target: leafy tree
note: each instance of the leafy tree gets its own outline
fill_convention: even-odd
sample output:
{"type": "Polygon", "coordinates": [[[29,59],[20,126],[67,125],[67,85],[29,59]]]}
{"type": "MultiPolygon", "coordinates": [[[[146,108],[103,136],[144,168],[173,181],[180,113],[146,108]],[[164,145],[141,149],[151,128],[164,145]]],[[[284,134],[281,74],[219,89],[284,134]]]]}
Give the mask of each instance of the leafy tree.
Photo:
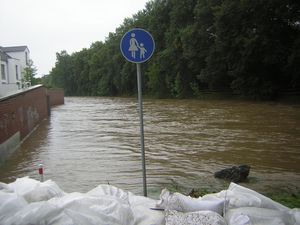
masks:
{"type": "MultiPolygon", "coordinates": [[[[216,38],[215,47],[216,51],[210,53],[214,55],[208,57],[208,74],[216,74],[212,71],[221,71],[221,73],[217,73],[219,77],[223,76],[224,85],[226,85],[225,81],[228,81],[233,91],[239,94],[256,98],[273,98],[277,96],[282,84],[284,73],[283,69],[287,63],[289,51],[293,42],[295,30],[289,23],[295,19],[289,11],[299,10],[299,6],[290,5],[288,1],[274,0],[262,1],[235,1],[225,0],[219,7],[215,9],[215,20],[216,38]],[[215,69],[209,66],[214,64],[215,69]],[[219,62],[217,65],[214,61],[219,62]]],[[[215,79],[209,79],[211,82],[215,79]]]]}
{"type": "Polygon", "coordinates": [[[66,95],[76,95],[77,88],[77,84],[76,79],[78,78],[74,76],[73,69],[73,58],[64,50],[59,53],[56,53],[56,56],[57,60],[55,66],[50,72],[50,74],[52,78],[52,83],[54,87],[63,88],[64,88],[66,95]]]}
{"type": "Polygon", "coordinates": [[[43,84],[44,86],[48,88],[52,88],[52,80],[51,82],[52,77],[53,76],[51,76],[48,74],[43,76],[39,79],[39,83],[43,84]]]}
{"type": "Polygon", "coordinates": [[[92,43],[90,47],[69,55],[65,50],[57,54],[57,61],[49,76],[52,86],[64,87],[66,95],[103,95],[107,96],[126,95],[133,95],[137,92],[136,87],[136,70],[135,65],[126,61],[122,56],[119,49],[119,43],[125,32],[135,27],[141,27],[149,31],[155,39],[155,52],[151,59],[142,65],[143,75],[143,93],[160,98],[183,98],[200,95],[203,90],[223,91],[235,93],[242,96],[259,99],[274,99],[284,90],[298,90],[300,86],[299,70],[300,2],[292,0],[238,0],[234,1],[228,0],[152,0],[147,3],[144,9],[138,12],[130,18],[125,18],[123,23],[113,32],[109,33],[105,41],[92,43]]]}
{"type": "Polygon", "coordinates": [[[36,78],[35,77],[37,73],[37,70],[33,63],[34,62],[30,59],[28,64],[24,69],[22,79],[22,83],[26,85],[25,83],[29,83],[31,85],[36,85],[38,83],[36,78]]]}

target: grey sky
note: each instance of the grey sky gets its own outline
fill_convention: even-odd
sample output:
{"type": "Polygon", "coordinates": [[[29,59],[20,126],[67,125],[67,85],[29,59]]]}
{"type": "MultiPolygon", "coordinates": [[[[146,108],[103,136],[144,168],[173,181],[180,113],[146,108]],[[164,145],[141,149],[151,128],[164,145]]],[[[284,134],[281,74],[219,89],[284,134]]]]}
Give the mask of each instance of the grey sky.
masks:
{"type": "Polygon", "coordinates": [[[114,32],[117,27],[121,24],[126,17],[130,17],[134,14],[143,9],[145,5],[149,0],[0,0],[0,46],[4,46],[27,45],[30,51],[30,56],[38,70],[38,76],[48,73],[54,65],[56,57],[55,53],[65,49],[69,53],[79,51],[83,48],[88,48],[94,41],[104,41],[109,32],[114,32]]]}

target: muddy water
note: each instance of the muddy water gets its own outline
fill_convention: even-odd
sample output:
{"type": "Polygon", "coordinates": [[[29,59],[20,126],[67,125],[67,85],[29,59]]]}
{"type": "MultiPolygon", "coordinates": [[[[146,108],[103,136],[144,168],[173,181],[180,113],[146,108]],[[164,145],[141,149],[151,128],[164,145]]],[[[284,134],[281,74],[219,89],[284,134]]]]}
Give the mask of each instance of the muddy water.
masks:
{"type": "MultiPolygon", "coordinates": [[[[271,189],[278,188],[288,190],[300,189],[300,107],[295,105],[286,105],[270,103],[259,103],[232,101],[167,100],[144,100],[145,141],[148,191],[151,197],[157,195],[163,187],[177,187],[187,190],[191,188],[205,188],[216,191],[227,187],[228,183],[214,178],[212,173],[223,168],[241,164],[247,164],[251,166],[249,182],[242,184],[261,192],[267,192],[271,189]]],[[[142,178],[139,141],[139,123],[136,99],[122,98],[66,98],[65,105],[59,106],[52,109],[51,119],[44,121],[37,129],[5,163],[0,166],[0,182],[12,182],[16,177],[29,176],[38,179],[37,164],[44,163],[46,179],[52,179],[58,183],[60,187],[66,191],[87,191],[99,184],[108,183],[138,194],[142,194],[142,178]]]]}

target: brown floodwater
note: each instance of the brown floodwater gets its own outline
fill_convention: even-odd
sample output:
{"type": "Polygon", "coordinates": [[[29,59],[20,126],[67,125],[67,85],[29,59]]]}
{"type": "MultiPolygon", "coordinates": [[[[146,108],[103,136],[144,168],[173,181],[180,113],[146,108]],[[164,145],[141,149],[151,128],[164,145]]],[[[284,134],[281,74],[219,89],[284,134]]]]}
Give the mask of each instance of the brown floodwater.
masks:
{"type": "MultiPolygon", "coordinates": [[[[199,100],[153,100],[145,99],[144,104],[144,115],[146,162],[148,191],[150,196],[157,196],[162,188],[166,187],[170,188],[175,187],[187,190],[194,188],[201,188],[216,191],[226,188],[229,183],[213,177],[214,172],[234,165],[247,164],[251,166],[251,170],[248,182],[241,184],[257,191],[265,193],[271,189],[294,190],[300,190],[300,106],[275,103],[263,103],[239,101],[199,100]]],[[[45,120],[7,161],[0,166],[0,181],[6,183],[14,181],[18,177],[29,176],[36,179],[40,179],[37,170],[38,164],[43,163],[45,168],[45,179],[52,179],[64,190],[68,192],[78,191],[85,192],[100,184],[108,183],[132,192],[136,194],[142,194],[142,179],[140,151],[139,122],[137,100],[133,98],[105,98],[83,97],[67,97],[64,105],[53,108],[49,120],[45,120]]]]}

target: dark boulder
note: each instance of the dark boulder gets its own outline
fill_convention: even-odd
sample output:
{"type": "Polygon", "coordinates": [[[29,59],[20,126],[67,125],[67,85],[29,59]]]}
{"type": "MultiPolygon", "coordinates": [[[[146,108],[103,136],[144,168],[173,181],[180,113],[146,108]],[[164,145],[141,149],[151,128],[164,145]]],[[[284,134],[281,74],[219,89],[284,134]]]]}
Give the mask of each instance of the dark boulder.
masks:
{"type": "Polygon", "coordinates": [[[250,166],[246,165],[241,165],[237,167],[235,166],[234,166],[231,168],[227,168],[214,173],[214,177],[218,178],[223,179],[229,180],[237,183],[242,182],[246,180],[250,172],[250,166]]]}

